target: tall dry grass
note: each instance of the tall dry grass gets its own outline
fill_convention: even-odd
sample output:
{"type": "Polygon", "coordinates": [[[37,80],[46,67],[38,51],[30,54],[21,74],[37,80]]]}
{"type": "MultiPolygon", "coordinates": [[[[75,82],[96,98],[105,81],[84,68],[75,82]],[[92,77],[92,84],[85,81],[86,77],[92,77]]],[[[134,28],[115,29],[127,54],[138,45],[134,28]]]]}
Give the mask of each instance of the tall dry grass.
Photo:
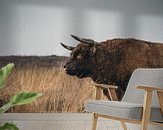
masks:
{"type": "Polygon", "coordinates": [[[39,92],[43,93],[43,96],[41,97],[36,101],[28,105],[20,106],[12,108],[9,112],[84,112],[84,103],[86,100],[93,99],[95,90],[94,91],[94,87],[89,85],[89,83],[91,79],[79,79],[76,77],[68,76],[64,71],[62,65],[59,67],[45,66],[47,67],[38,67],[34,62],[29,64],[24,67],[20,65],[17,65],[14,69],[12,73],[9,77],[7,81],[6,85],[0,92],[1,103],[7,102],[10,98],[13,95],[19,92],[24,91],[30,91],[39,92]]]}

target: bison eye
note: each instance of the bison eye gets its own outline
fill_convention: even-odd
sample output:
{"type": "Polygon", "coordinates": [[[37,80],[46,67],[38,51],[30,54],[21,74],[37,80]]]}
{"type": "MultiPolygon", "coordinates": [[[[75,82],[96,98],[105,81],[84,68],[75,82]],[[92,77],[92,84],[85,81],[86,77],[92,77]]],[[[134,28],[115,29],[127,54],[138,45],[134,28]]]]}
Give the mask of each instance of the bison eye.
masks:
{"type": "Polygon", "coordinates": [[[81,59],[82,57],[82,55],[80,54],[76,56],[77,59],[81,59]]]}

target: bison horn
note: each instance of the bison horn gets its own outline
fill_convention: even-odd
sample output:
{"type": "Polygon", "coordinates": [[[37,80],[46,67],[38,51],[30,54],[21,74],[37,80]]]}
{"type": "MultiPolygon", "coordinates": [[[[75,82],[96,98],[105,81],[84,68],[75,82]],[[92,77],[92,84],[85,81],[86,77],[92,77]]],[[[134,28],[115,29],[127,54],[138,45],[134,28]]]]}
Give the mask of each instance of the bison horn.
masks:
{"type": "Polygon", "coordinates": [[[87,44],[92,46],[93,45],[97,43],[97,42],[91,39],[81,38],[77,36],[73,35],[70,36],[72,37],[76,40],[87,44]]]}
{"type": "Polygon", "coordinates": [[[60,43],[63,47],[69,50],[73,50],[75,47],[64,45],[66,44],[60,43]]]}

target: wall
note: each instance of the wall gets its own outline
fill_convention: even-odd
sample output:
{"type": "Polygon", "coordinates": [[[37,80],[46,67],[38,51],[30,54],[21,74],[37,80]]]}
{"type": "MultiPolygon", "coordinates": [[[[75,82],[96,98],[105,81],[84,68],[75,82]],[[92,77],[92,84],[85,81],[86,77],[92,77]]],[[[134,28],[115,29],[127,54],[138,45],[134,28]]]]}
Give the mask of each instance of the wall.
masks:
{"type": "Polygon", "coordinates": [[[163,42],[163,0],[0,0],[0,55],[66,55],[70,53],[60,46],[59,42],[63,42],[72,45],[78,44],[70,36],[70,34],[75,34],[80,36],[87,37],[100,41],[112,38],[119,37],[130,37],[153,41],[163,42]]]}

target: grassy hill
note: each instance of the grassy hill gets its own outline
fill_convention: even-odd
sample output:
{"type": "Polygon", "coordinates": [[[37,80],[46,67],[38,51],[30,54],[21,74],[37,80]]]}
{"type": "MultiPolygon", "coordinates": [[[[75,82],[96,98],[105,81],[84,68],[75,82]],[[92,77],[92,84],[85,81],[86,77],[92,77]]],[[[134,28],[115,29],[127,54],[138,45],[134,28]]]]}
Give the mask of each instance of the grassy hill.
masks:
{"type": "Polygon", "coordinates": [[[12,95],[21,91],[31,91],[40,92],[44,95],[35,102],[31,104],[12,108],[9,112],[84,112],[84,103],[86,100],[93,99],[94,95],[94,87],[89,85],[90,80],[89,78],[83,79],[79,79],[74,76],[68,76],[64,71],[62,67],[68,57],[50,56],[4,56],[0,58],[0,65],[1,67],[11,62],[15,64],[15,67],[12,73],[7,80],[6,87],[0,90],[0,105],[1,105],[8,101],[12,95]]]}

